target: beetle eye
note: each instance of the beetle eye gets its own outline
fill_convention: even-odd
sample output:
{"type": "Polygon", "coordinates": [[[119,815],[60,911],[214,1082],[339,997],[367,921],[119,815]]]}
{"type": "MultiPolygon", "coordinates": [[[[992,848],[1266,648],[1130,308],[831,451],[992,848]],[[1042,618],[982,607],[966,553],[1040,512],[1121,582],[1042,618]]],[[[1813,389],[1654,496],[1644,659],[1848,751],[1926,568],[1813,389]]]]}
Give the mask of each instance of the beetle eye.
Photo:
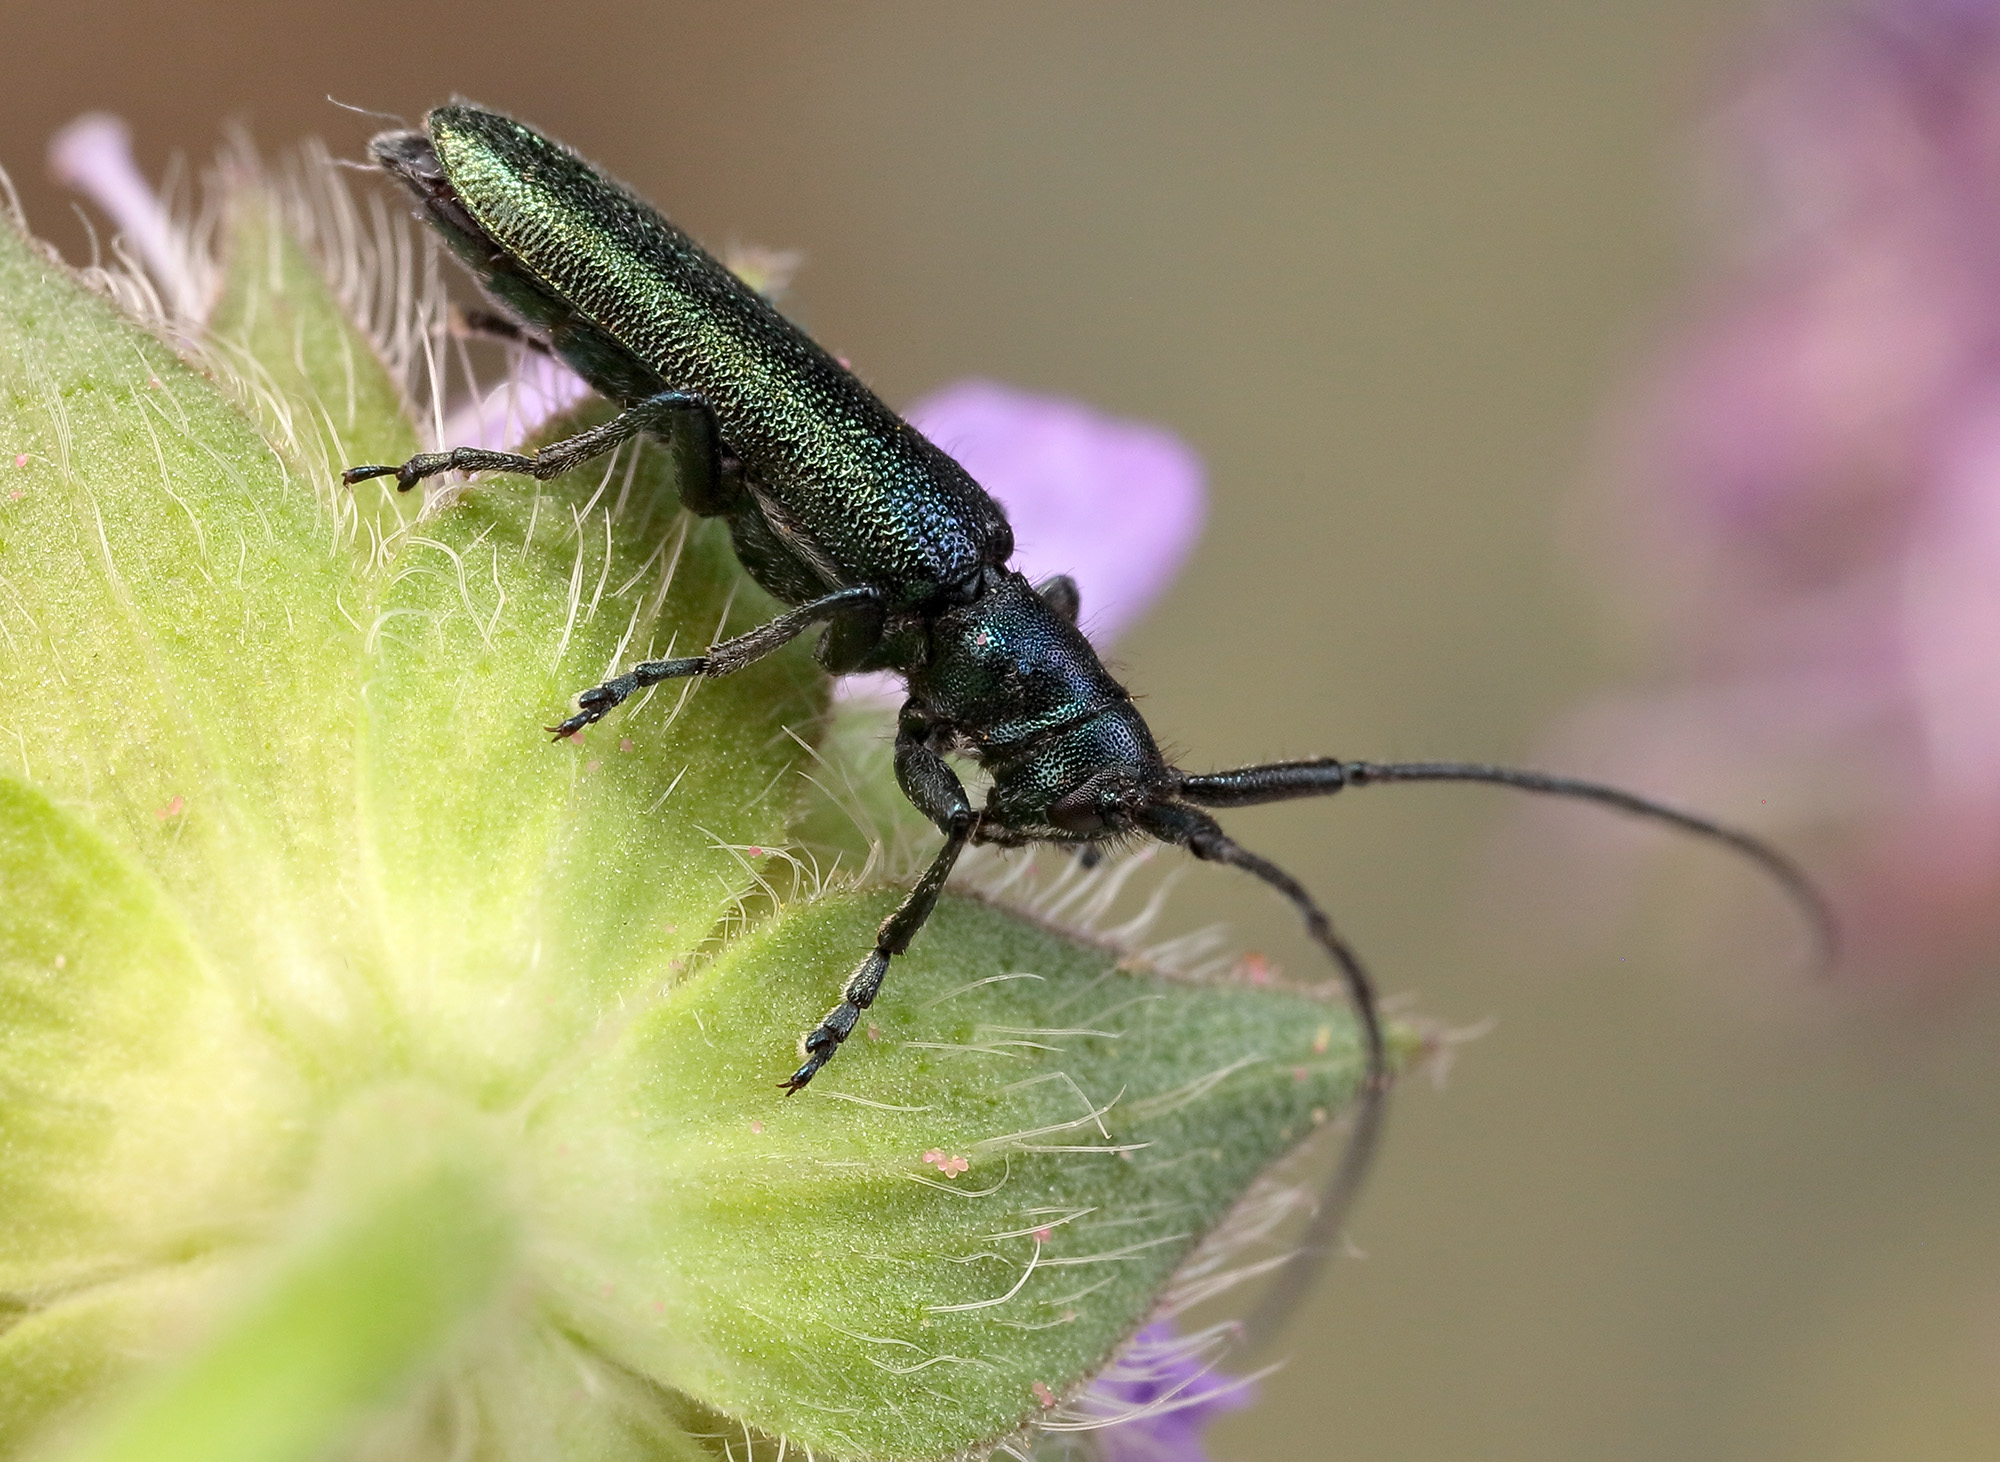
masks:
{"type": "Polygon", "coordinates": [[[1050,824],[1064,831],[1081,835],[1090,834],[1104,829],[1105,821],[1097,807],[1094,789],[1087,785],[1053,803],[1047,811],[1050,824]]]}

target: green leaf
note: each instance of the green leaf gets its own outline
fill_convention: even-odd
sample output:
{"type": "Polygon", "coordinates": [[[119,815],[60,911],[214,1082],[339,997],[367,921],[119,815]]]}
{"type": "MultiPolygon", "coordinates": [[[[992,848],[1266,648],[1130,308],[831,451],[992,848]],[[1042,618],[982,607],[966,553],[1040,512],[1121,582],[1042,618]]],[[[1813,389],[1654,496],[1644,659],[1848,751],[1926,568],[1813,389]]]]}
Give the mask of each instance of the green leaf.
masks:
{"type": "Polygon", "coordinates": [[[412,1086],[381,1090],[344,1111],[327,1139],[325,1158],[294,1238],[256,1290],[194,1353],[134,1398],[73,1456],[80,1462],[279,1462],[319,1456],[370,1407],[407,1391],[452,1339],[502,1298],[517,1250],[518,1231],[505,1189],[504,1144],[489,1120],[430,1090],[412,1086]]]}
{"type": "Polygon", "coordinates": [[[357,908],[352,744],[363,668],[351,573],[335,542],[330,489],[299,478],[224,394],[8,229],[0,226],[0,461],[11,462],[0,507],[0,756],[157,880],[217,978],[266,1009],[266,1019],[293,1040],[344,1017],[340,970],[381,959],[357,908]]]}
{"type": "MultiPolygon", "coordinates": [[[[328,483],[346,466],[364,462],[401,462],[422,449],[399,390],[370,341],[287,224],[285,209],[302,210],[303,198],[276,190],[249,174],[226,194],[222,284],[209,318],[202,350],[275,442],[282,444],[303,472],[328,483]]],[[[359,542],[370,546],[414,518],[423,501],[376,480],[333,500],[337,517],[354,514],[359,542]]]]}
{"type": "Polygon", "coordinates": [[[615,1047],[549,1096],[532,1120],[539,1230],[549,1238],[571,1324],[609,1354],[771,1434],[837,1457],[931,1459],[1006,1435],[1090,1375],[1146,1316],[1165,1279],[1257,1175],[1351,1096],[1363,1064],[1346,1022],[1326,1003],[1266,990],[1202,987],[1120,972],[1115,955],[966,899],[945,900],[855,1037],[804,1096],[786,1099],[772,1055],[818,1017],[895,897],[871,894],[790,907],[634,1022],[615,1047]]]}
{"type": "Polygon", "coordinates": [[[190,1336],[206,1324],[238,1275],[238,1266],[225,1258],[209,1257],[177,1265],[142,1270],[54,1298],[15,1318],[0,1334],[0,1455],[21,1456],[34,1441],[45,1451],[53,1438],[71,1439],[92,1424],[93,1408],[114,1388],[177,1358],[190,1336]]]}
{"type": "Polygon", "coordinates": [[[374,348],[284,221],[284,199],[261,183],[245,183],[228,194],[224,270],[220,291],[208,321],[204,349],[226,361],[252,390],[249,404],[271,409],[267,426],[302,440],[318,439],[320,459],[337,467],[360,461],[401,461],[421,449],[401,397],[374,348]]]}
{"type": "Polygon", "coordinates": [[[791,833],[796,842],[827,869],[837,867],[853,875],[864,869],[879,877],[914,880],[936,851],[938,831],[902,793],[896,781],[893,764],[897,701],[864,695],[836,701],[805,774],[809,782],[791,833]]]}
{"type": "Polygon", "coordinates": [[[154,885],[88,828],[28,786],[0,780],[0,1047],[0,1287],[9,1293],[45,1293],[118,1278],[150,1264],[167,1264],[239,1238],[286,1190],[296,1162],[287,1130],[298,1122],[303,1099],[296,1079],[192,949],[180,920],[154,885]]]}
{"type": "Polygon", "coordinates": [[[354,1451],[361,1458],[448,1457],[465,1454],[468,1436],[477,1436],[481,1462],[724,1462],[729,1453],[703,1444],[696,1436],[722,1436],[740,1445],[743,1431],[725,1418],[700,1415],[683,1399],[622,1368],[567,1333],[552,1313],[535,1312],[532,1324],[495,1327],[478,1347],[469,1349],[426,1395],[377,1426],[354,1451]]]}

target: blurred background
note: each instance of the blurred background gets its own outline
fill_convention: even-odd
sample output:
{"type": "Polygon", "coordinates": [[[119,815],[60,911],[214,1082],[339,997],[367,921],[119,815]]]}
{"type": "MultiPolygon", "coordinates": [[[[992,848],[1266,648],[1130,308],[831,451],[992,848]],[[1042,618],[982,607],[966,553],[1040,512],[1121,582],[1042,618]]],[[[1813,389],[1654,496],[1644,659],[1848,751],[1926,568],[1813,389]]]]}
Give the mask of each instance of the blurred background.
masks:
{"type": "MultiPolygon", "coordinates": [[[[1745,467],[1720,449],[1786,406],[1729,322],[1738,305],[1804,329],[1815,300],[1864,301],[1827,400],[1865,415],[1919,376],[1963,400],[1932,339],[1977,312],[1947,300],[1903,343],[1881,269],[1786,293],[1829,230],[1820,128],[1929,115],[1827,84],[1827,13],[1722,0],[1309,0],[1305,3],[850,3],[121,4],[79,0],[0,15],[0,151],[37,229],[77,258],[86,235],[40,161],[49,134],[87,108],[125,115],[150,176],[177,150],[199,162],[236,120],[271,151],[312,133],[353,158],[376,125],[324,99],[413,117],[453,92],[523,115],[625,178],[700,237],[805,251],[787,307],[895,403],[974,374],[1170,425],[1210,464],[1210,527],[1188,571],[1116,655],[1161,735],[1195,767],[1298,755],[1563,759],[1780,834],[1851,899],[1917,851],[1962,871],[1980,843],[1909,825],[1873,846],[1869,818],[1925,795],[1917,734],[1820,746],[1814,631],[1879,658],[1862,609],[1917,573],[1870,558],[1922,517],[1910,451],[1745,467]],[[1830,484],[1844,513],[1830,527],[1812,494],[1830,484]]],[[[1746,871],[1704,852],[1609,835],[1584,812],[1526,818],[1485,790],[1395,789],[1235,816],[1234,829],[1324,893],[1389,990],[1451,1026],[1494,1025],[1462,1050],[1446,1087],[1406,1087],[1351,1231],[1365,1258],[1321,1270],[1258,1407],[1216,1427],[1218,1458],[1924,1459],[2000,1457],[2000,987],[1984,864],[1944,903],[1866,909],[1854,967],[1816,981],[1789,911],[1746,871]]],[[[1316,973],[1288,912],[1244,881],[1202,869],[1184,883],[1178,922],[1220,920],[1296,974],[1316,973]]],[[[1909,46],[1890,24],[1962,24],[1991,6],[1872,4],[1854,43],[1947,71],[1967,45],[1909,46]]],[[[1967,658],[2000,659],[1971,594],[1959,638],[1916,679],[1933,708],[1967,658]]],[[[1956,177],[1972,195],[1988,177],[1987,82],[1974,78],[1956,177]]],[[[1988,202],[1951,214],[1958,280],[1976,297],[1988,202]]],[[[1770,352],[1823,386],[1815,337],[1770,352]]],[[[1962,704],[1945,716],[1959,754],[1988,722],[1962,704]]],[[[1969,552],[1978,535],[1948,516],[1935,541],[1969,552]]],[[[1857,194],[1879,219],[1896,190],[1857,194]]]]}

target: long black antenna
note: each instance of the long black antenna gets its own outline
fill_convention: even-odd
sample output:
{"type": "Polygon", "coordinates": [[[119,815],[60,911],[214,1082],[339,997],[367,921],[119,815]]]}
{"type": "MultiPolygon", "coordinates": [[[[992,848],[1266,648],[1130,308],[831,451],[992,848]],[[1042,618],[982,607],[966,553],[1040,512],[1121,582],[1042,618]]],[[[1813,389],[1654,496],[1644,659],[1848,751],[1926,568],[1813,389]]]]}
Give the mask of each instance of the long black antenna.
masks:
{"type": "Polygon", "coordinates": [[[1724,845],[1755,863],[1774,879],[1807,919],[1822,966],[1832,967],[1838,951],[1837,925],[1828,904],[1811,879],[1791,857],[1751,833],[1611,785],[1536,771],[1481,763],[1449,762],[1383,763],[1330,759],[1266,764],[1210,774],[1184,776],[1176,791],[1190,801],[1213,807],[1244,806],[1303,797],[1329,795],[1348,788],[1396,782],[1469,782],[1494,784],[1528,792],[1594,802],[1638,818],[1659,822],[1724,845]]]}
{"type": "MultiPolygon", "coordinates": [[[[1299,1243],[1282,1268],[1317,1260],[1335,1241],[1372,1162],[1384,1120],[1389,1079],[1386,1045],[1374,983],[1361,959],[1309,892],[1283,869],[1233,842],[1210,816],[1185,804],[1161,803],[1140,814],[1151,831],[1164,840],[1184,845],[1198,858],[1242,869],[1278,891],[1298,909],[1312,938],[1324,948],[1339,969],[1362,1036],[1366,1062],[1348,1142],[1299,1243]]],[[[1305,1293],[1304,1283],[1272,1282],[1243,1326],[1246,1340],[1252,1347],[1279,1330],[1305,1293]]]]}

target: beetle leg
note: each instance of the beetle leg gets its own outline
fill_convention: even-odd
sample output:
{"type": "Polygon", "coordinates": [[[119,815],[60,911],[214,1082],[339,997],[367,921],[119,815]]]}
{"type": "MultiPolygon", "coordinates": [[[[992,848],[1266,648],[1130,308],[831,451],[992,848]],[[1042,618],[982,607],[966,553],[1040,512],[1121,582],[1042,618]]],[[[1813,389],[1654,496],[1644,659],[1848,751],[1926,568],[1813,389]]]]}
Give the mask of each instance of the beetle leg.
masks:
{"type": "Polygon", "coordinates": [[[956,861],[971,837],[975,819],[961,782],[943,757],[931,746],[928,721],[906,705],[900,718],[895,755],[898,782],[913,804],[945,832],[946,842],[918,883],[880,926],[875,947],[850,977],[841,1000],[803,1040],[804,1062],[783,1084],[791,1093],[803,1088],[836,1052],[878,994],[890,960],[904,952],[929,917],[956,861]]]}
{"type": "Polygon", "coordinates": [[[600,718],[638,690],[673,678],[726,675],[740,669],[776,651],[806,629],[845,610],[877,602],[882,592],[871,585],[846,588],[791,610],[764,625],[714,645],[704,655],[638,663],[628,672],[581,693],[577,698],[579,711],[549,731],[558,738],[569,737],[600,718]]]}
{"type": "MultiPolygon", "coordinates": [[[[609,421],[525,455],[468,447],[419,454],[399,465],[363,465],[343,471],[342,482],[350,486],[368,479],[394,475],[399,491],[407,491],[424,479],[447,471],[485,471],[518,473],[545,481],[612,450],[641,433],[670,442],[678,431],[692,430],[704,459],[702,474],[714,482],[722,477],[721,440],[709,406],[700,397],[680,391],[665,391],[634,404],[609,421]]],[[[695,496],[714,491],[704,483],[695,496]]]]}

